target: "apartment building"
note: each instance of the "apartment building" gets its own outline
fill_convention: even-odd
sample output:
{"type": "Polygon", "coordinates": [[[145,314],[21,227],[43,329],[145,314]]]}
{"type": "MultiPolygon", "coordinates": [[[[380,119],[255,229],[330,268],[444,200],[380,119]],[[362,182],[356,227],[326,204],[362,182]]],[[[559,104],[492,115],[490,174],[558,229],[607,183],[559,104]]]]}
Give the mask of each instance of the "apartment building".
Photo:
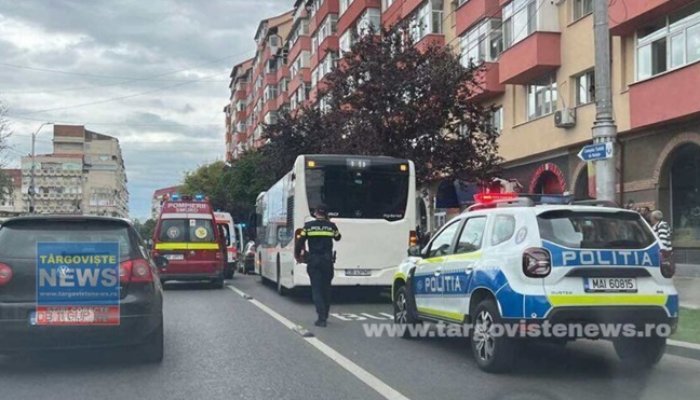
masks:
{"type": "MultiPolygon", "coordinates": [[[[34,182],[34,196],[35,212],[46,214],[63,214],[98,215],[128,218],[128,200],[127,179],[119,142],[116,138],[87,130],[82,126],[54,125],[53,144],[53,153],[35,156],[34,182]]],[[[30,212],[30,187],[32,164],[32,156],[26,156],[21,158],[22,170],[22,182],[21,189],[24,212],[30,212]]]]}
{"type": "Polygon", "coordinates": [[[162,204],[166,198],[181,191],[181,186],[174,186],[154,190],[151,202],[151,218],[156,219],[160,214],[162,208],[162,204]]]}
{"type": "MultiPolygon", "coordinates": [[[[334,60],[370,25],[387,27],[400,22],[407,22],[410,34],[418,47],[434,44],[448,46],[459,54],[465,66],[471,62],[482,65],[478,75],[480,86],[472,100],[495,107],[494,123],[501,132],[500,153],[504,160],[503,177],[526,192],[559,194],[571,193],[580,198],[595,197],[594,166],[581,161],[577,155],[583,145],[591,142],[591,130],[595,117],[594,32],[591,0],[312,0],[294,2],[292,11],[295,35],[283,39],[290,50],[290,82],[308,65],[310,78],[305,75],[289,87],[290,109],[308,100],[323,105],[316,95],[326,73],[335,66],[334,60]],[[304,55],[307,48],[310,56],[308,64],[304,55]],[[301,92],[302,82],[310,82],[301,92]]],[[[661,209],[672,224],[679,261],[700,261],[700,89],[700,0],[617,0],[608,3],[611,41],[613,104],[618,132],[618,202],[630,207],[661,209]]],[[[449,197],[459,199],[451,182],[452,193],[449,197]]]]}

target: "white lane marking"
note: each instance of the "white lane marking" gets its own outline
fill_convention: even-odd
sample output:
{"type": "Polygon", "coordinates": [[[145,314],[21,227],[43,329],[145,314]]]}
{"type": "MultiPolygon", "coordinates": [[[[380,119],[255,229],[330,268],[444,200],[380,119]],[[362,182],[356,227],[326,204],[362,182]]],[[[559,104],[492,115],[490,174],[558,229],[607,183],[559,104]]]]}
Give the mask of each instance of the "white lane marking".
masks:
{"type": "Polygon", "coordinates": [[[700,344],[698,344],[687,342],[680,341],[669,339],[668,338],[667,343],[667,344],[684,348],[696,350],[700,350],[700,344]]]}
{"type": "MultiPolygon", "coordinates": [[[[387,399],[392,400],[408,400],[410,399],[372,374],[344,356],[317,338],[312,337],[303,339],[314,347],[382,396],[387,399]]],[[[291,330],[297,329],[297,325],[262,303],[254,299],[248,301],[257,307],[291,330]]],[[[246,293],[228,284],[228,288],[245,298],[246,293]]]]}

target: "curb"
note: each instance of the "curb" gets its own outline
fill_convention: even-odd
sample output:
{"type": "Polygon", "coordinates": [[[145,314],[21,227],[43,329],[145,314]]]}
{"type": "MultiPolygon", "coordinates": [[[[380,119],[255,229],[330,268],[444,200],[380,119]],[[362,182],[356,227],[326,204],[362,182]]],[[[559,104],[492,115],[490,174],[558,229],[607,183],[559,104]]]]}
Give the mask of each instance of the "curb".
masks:
{"type": "Polygon", "coordinates": [[[696,360],[700,361],[700,344],[698,344],[668,339],[667,344],[666,353],[673,355],[696,360]]]}

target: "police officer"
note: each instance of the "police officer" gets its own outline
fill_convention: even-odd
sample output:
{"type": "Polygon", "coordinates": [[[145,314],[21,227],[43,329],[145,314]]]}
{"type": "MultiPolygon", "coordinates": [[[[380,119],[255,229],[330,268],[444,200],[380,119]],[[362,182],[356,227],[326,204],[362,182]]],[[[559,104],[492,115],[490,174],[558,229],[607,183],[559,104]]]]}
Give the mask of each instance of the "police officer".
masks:
{"type": "Polygon", "coordinates": [[[341,236],[336,225],[328,220],[326,206],[320,205],[314,211],[315,219],[306,223],[300,233],[295,246],[295,257],[298,263],[306,262],[307,266],[307,271],[310,278],[313,300],[319,318],[314,325],[325,328],[330,308],[331,283],[334,275],[333,262],[334,264],[333,240],[339,241],[341,236]],[[308,241],[308,250],[305,249],[308,241]]]}

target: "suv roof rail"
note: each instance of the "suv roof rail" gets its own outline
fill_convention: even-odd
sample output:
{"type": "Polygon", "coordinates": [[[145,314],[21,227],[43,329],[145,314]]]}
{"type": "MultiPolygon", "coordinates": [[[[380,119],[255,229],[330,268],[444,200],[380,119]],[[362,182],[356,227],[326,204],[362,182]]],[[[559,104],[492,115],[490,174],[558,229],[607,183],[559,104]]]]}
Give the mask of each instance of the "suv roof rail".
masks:
{"type": "Polygon", "coordinates": [[[533,207],[535,204],[533,200],[529,198],[525,197],[518,197],[516,198],[495,200],[487,203],[483,203],[475,204],[467,208],[466,212],[484,209],[503,207],[533,207]]]}
{"type": "Polygon", "coordinates": [[[607,200],[600,200],[592,199],[590,200],[577,200],[572,202],[572,204],[576,205],[589,206],[610,207],[615,208],[619,208],[619,205],[613,201],[607,200]]]}

